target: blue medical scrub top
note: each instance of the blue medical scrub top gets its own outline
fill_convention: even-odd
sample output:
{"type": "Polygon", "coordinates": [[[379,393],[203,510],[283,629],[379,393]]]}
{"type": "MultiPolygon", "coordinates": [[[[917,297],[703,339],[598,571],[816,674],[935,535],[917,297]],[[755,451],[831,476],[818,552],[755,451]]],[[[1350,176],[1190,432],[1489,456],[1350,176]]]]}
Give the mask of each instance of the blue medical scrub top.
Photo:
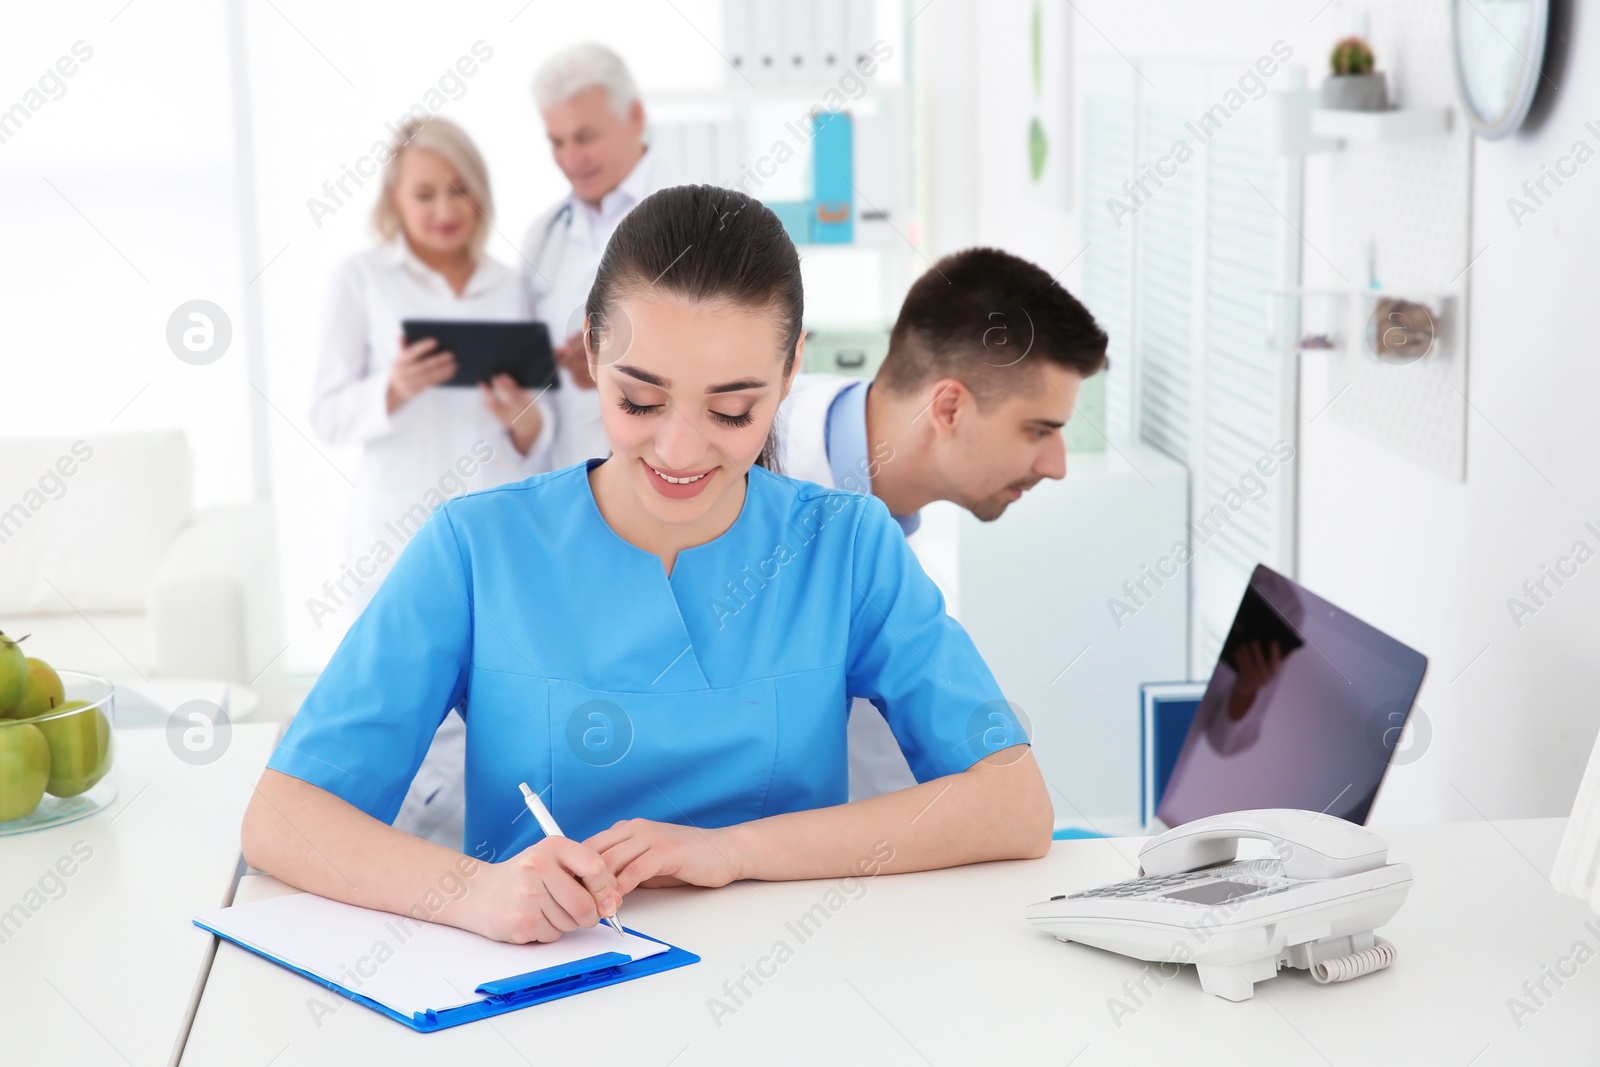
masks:
{"type": "Polygon", "coordinates": [[[445,713],[458,706],[466,722],[466,852],[490,861],[508,858],[541,837],[517,789],[523,780],[540,793],[567,834],[580,841],[628,817],[714,828],[848,801],[846,726],[851,696],[865,696],[881,709],[919,782],[962,771],[987,754],[1027,739],[965,631],[945,613],[943,600],[880,500],[750,469],[742,512],[724,535],[678,554],[670,579],[656,556],[621,539],[602,518],[588,481],[591,462],[447,501],[416,534],[309,694],[268,765],[325,789],[377,819],[391,823],[445,713]]]}

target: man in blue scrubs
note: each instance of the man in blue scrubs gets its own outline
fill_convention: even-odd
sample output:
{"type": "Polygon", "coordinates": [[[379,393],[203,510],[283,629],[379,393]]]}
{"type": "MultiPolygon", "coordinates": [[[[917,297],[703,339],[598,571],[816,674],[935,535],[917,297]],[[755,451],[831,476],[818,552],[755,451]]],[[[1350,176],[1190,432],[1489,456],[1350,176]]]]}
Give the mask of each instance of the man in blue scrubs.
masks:
{"type": "MultiPolygon", "coordinates": [[[[973,248],[942,258],[910,288],[891,335],[888,354],[873,381],[823,374],[801,374],[782,408],[780,460],[784,474],[881,498],[908,538],[919,528],[921,507],[936,500],[954,501],[984,521],[993,521],[1039,480],[1064,478],[1067,462],[1060,430],[1072,415],[1081,381],[1105,367],[1107,338],[1086,308],[1040,267],[998,249],[973,248]]],[[[851,798],[858,799],[902,789],[916,780],[881,715],[865,701],[857,700],[849,724],[851,798]]]]}

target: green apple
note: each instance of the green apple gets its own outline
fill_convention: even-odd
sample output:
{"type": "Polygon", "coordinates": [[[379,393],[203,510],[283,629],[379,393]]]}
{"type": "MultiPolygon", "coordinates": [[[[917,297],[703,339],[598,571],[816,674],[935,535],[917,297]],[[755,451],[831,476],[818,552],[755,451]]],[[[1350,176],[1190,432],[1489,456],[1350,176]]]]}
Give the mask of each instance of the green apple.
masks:
{"type": "Polygon", "coordinates": [[[0,726],[0,823],[22,818],[32,813],[38,806],[43,796],[50,773],[50,750],[44,734],[37,726],[25,723],[8,723],[0,726]]]}
{"type": "Polygon", "coordinates": [[[22,698],[27,676],[27,661],[19,643],[0,632],[0,715],[8,715],[22,698]]]}
{"type": "Polygon", "coordinates": [[[90,707],[83,701],[69,701],[56,710],[84,709],[73,714],[58,715],[35,722],[48,743],[50,756],[49,779],[45,790],[57,797],[76,796],[90,789],[105,775],[111,764],[111,731],[109,722],[99,708],[90,707]]]}
{"type": "Polygon", "coordinates": [[[26,660],[26,675],[23,695],[18,703],[8,714],[10,718],[24,719],[45,714],[65,704],[64,686],[58,674],[45,661],[29,656],[26,660]]]}

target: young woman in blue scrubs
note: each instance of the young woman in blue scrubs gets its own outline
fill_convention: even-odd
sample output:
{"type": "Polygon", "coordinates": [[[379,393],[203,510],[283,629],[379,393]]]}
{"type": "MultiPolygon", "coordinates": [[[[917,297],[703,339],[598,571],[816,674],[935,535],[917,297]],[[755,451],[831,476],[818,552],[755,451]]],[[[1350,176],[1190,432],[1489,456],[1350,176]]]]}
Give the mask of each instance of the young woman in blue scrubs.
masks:
{"type": "Polygon", "coordinates": [[[611,913],[635,887],[834,877],[1040,856],[1050,847],[1051,803],[1024,734],[966,633],[954,622],[881,501],[773,474],[774,418],[801,359],[802,289],[797,253],[771,210],[728,189],[691,185],[658,191],[635,208],[612,236],[588,302],[588,340],[611,456],[447,502],[413,539],[318,681],[265,770],[242,827],[247,861],[300,888],[360,905],[414,915],[424,900],[426,917],[510,942],[550,940],[611,913]],[[466,857],[389,826],[442,717],[455,706],[466,718],[466,857]],[[920,785],[848,804],[846,726],[851,696],[866,696],[881,707],[920,785]],[[540,793],[569,838],[542,838],[518,791],[523,780],[540,793]]]}

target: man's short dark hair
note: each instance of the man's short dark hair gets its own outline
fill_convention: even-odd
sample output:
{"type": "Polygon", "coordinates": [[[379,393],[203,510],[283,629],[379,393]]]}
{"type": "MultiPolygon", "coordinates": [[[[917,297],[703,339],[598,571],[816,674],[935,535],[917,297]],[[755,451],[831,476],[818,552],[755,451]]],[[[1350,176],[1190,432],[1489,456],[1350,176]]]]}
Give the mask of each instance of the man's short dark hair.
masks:
{"type": "Polygon", "coordinates": [[[1108,337],[1081,303],[1039,266],[1001,250],[981,247],[964,250],[944,257],[911,286],[891,334],[888,353],[875,379],[893,393],[908,394],[941,377],[958,379],[983,403],[1036,385],[1032,369],[1044,360],[1088,378],[1105,367],[1108,337]]]}

